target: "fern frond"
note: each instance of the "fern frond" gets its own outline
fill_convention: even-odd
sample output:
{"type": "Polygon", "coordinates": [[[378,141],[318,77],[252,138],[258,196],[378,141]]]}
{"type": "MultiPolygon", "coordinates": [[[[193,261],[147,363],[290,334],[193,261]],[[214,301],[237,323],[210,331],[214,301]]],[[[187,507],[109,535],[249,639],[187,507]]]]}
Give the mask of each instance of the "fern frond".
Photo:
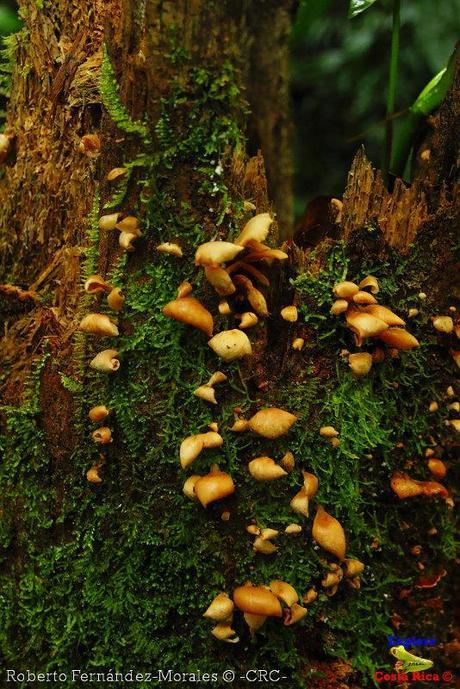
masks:
{"type": "Polygon", "coordinates": [[[131,134],[139,134],[147,143],[150,139],[148,128],[141,122],[133,120],[120,100],[119,89],[115,74],[105,44],[103,47],[103,55],[99,82],[100,91],[103,103],[111,118],[122,131],[131,134]]]}

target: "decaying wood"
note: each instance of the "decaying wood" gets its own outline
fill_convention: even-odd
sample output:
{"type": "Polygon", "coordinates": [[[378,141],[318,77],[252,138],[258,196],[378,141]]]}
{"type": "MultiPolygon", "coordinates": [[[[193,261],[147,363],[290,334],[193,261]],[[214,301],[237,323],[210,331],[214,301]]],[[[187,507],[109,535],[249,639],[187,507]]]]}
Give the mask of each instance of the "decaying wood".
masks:
{"type": "Polygon", "coordinates": [[[351,167],[343,200],[343,236],[347,241],[353,232],[367,225],[378,226],[389,245],[403,252],[407,251],[417,234],[426,223],[442,216],[454,217],[458,210],[459,188],[457,181],[458,145],[460,126],[460,100],[458,95],[460,82],[460,68],[458,68],[454,84],[436,116],[431,121],[431,130],[419,149],[425,153],[417,156],[417,164],[411,185],[406,184],[400,179],[396,179],[392,191],[388,190],[379,171],[368,161],[363,150],[358,151],[351,167]]]}

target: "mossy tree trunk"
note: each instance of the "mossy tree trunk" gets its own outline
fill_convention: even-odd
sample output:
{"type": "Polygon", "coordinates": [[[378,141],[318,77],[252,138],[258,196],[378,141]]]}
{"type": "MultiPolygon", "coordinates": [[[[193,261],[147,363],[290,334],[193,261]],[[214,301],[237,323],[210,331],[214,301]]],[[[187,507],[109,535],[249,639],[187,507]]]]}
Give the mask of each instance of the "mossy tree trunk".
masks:
{"type": "MultiPolygon", "coordinates": [[[[372,663],[387,662],[385,646],[394,589],[412,581],[417,570],[399,530],[410,521],[414,543],[430,528],[438,528],[422,562],[446,563],[453,558],[452,521],[443,504],[418,504],[418,527],[391,496],[388,486],[392,471],[433,445],[449,454],[452,442],[438,412],[435,431],[425,409],[433,396],[440,399],[451,375],[444,345],[431,332],[427,307],[415,329],[427,347],[385,363],[365,381],[354,381],[336,353],[351,342],[328,313],[332,285],[342,276],[363,277],[367,269],[379,274],[384,297],[402,310],[413,303],[416,286],[428,293],[437,277],[427,257],[414,250],[409,259],[392,251],[378,232],[379,219],[365,213],[351,221],[361,202],[346,200],[344,213],[347,244],[327,241],[311,255],[294,248],[292,266],[281,275],[272,269],[269,302],[272,317],[251,335],[255,355],[248,363],[223,366],[229,378],[214,410],[192,393],[220,365],[200,334],[165,318],[160,310],[186,278],[215,315],[216,332],[233,324],[217,314],[217,301],[192,263],[196,246],[207,239],[233,237],[248,217],[243,201],[252,201],[259,212],[274,208],[278,213],[278,232],[285,232],[291,221],[290,169],[286,42],[293,2],[130,1],[20,2],[24,26],[17,37],[7,130],[11,143],[0,186],[1,250],[0,311],[4,324],[0,349],[5,364],[2,381],[1,643],[8,666],[67,671],[73,667],[220,671],[228,667],[240,674],[250,667],[280,668],[288,687],[344,682],[369,685],[372,663]],[[250,643],[239,618],[234,622],[243,639],[239,645],[217,645],[201,615],[214,594],[248,580],[286,579],[301,593],[320,583],[328,564],[311,542],[309,520],[300,539],[281,539],[276,557],[255,556],[244,528],[250,520],[282,530],[293,518],[288,501],[300,486],[300,467],[313,471],[320,478],[320,501],[344,523],[352,553],[369,567],[361,593],[344,589],[336,598],[319,597],[301,629],[268,623],[256,643],[250,643]],[[215,420],[224,436],[224,447],[199,460],[199,474],[217,460],[234,477],[238,493],[225,504],[231,520],[222,522],[223,505],[205,511],[182,496],[184,473],[178,469],[178,447],[185,436],[203,431],[215,420]],[[84,295],[83,280],[96,271],[124,290],[127,304],[118,317],[121,337],[99,341],[76,330],[81,317],[89,311],[109,312],[103,299],[84,295]],[[261,405],[283,406],[300,417],[291,435],[273,444],[229,432],[235,406],[247,416],[261,405]],[[269,453],[278,458],[289,448],[296,454],[297,468],[280,488],[254,485],[246,470],[247,459],[269,453]],[[107,404],[114,442],[104,451],[103,484],[87,484],[85,471],[100,460],[100,448],[92,442],[88,410],[95,404],[107,404]],[[130,255],[122,252],[113,233],[99,233],[98,217],[114,210],[139,217],[143,234],[130,255]],[[87,366],[97,351],[113,346],[118,349],[122,368],[114,375],[99,374],[87,366]],[[341,444],[337,449],[318,441],[318,427],[327,421],[341,428],[341,444]],[[300,322],[288,327],[276,313],[293,298],[299,302],[300,322]],[[156,244],[178,238],[184,249],[183,260],[155,253],[156,244]],[[84,134],[98,134],[102,149],[96,158],[83,154],[79,145],[84,134]],[[122,165],[129,173],[116,183],[106,181],[108,171],[122,165]],[[302,353],[290,349],[293,336],[306,336],[302,353]],[[246,134],[252,150],[265,154],[247,158],[246,134]],[[355,232],[368,222],[375,232],[355,232]],[[401,426],[395,429],[392,416],[401,414],[401,426]],[[348,662],[362,672],[355,677],[348,662]],[[414,276],[424,270],[424,283],[414,276]]],[[[451,243],[453,189],[446,167],[430,183],[432,205],[415,231],[451,243]]],[[[447,297],[427,304],[447,309],[447,297]]],[[[411,631],[423,636],[425,617],[411,631]]],[[[441,628],[428,621],[431,633],[441,637],[441,628]]],[[[415,470],[421,478],[426,470],[421,458],[415,470]]]]}

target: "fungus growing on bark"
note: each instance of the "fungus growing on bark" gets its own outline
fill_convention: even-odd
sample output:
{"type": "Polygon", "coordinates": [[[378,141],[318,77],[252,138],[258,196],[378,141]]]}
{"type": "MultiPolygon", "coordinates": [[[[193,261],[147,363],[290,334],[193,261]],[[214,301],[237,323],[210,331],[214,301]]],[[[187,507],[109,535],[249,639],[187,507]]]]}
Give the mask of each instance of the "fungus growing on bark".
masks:
{"type": "Polygon", "coordinates": [[[255,326],[258,322],[258,318],[256,314],[252,312],[244,312],[240,317],[239,329],[247,329],[255,326]]]}
{"type": "Polygon", "coordinates": [[[99,275],[91,275],[85,282],[84,287],[85,291],[90,294],[103,292],[112,290],[112,286],[108,283],[99,275]]]}
{"type": "Polygon", "coordinates": [[[239,275],[235,275],[233,280],[235,284],[241,286],[245,289],[247,296],[249,302],[257,314],[262,317],[266,317],[269,315],[266,301],[264,295],[256,288],[254,286],[251,280],[245,276],[239,275]]]}
{"type": "Polygon", "coordinates": [[[217,433],[210,431],[205,433],[193,435],[186,438],[182,441],[180,448],[180,459],[181,467],[185,469],[192,464],[195,459],[199,456],[203,449],[214,448],[222,446],[223,442],[223,438],[217,433]]]}
{"type": "Polygon", "coordinates": [[[92,432],[92,438],[95,443],[104,445],[113,442],[112,436],[111,429],[107,427],[101,427],[92,432]]]}
{"type": "Polygon", "coordinates": [[[3,163],[6,159],[9,151],[11,139],[11,137],[3,133],[0,133],[0,164],[3,163]]]}
{"type": "Polygon", "coordinates": [[[108,416],[110,412],[106,405],[97,405],[90,409],[88,416],[91,421],[95,423],[104,420],[108,416]]]}
{"type": "Polygon", "coordinates": [[[272,481],[288,474],[281,466],[277,465],[273,459],[263,456],[251,460],[248,465],[248,469],[251,475],[254,478],[259,481],[272,481]]]}
{"type": "Polygon", "coordinates": [[[105,231],[110,231],[116,229],[116,227],[120,213],[116,211],[115,213],[104,215],[99,219],[99,229],[105,231]]]}
{"type": "Polygon", "coordinates": [[[282,617],[282,610],[281,605],[277,597],[269,590],[263,586],[256,586],[249,583],[236,588],[233,593],[233,599],[236,606],[245,613],[268,617],[282,617]]]}
{"type": "Polygon", "coordinates": [[[87,315],[80,321],[79,330],[86,333],[101,336],[119,336],[118,326],[110,320],[108,316],[98,313],[92,313],[87,315]]]}
{"type": "Polygon", "coordinates": [[[222,471],[215,464],[207,475],[201,477],[194,485],[195,494],[203,507],[207,507],[211,503],[221,499],[231,494],[235,491],[235,486],[230,475],[222,471]]]}
{"type": "Polygon", "coordinates": [[[120,232],[119,239],[119,246],[124,250],[128,252],[132,252],[135,248],[132,243],[141,235],[137,234],[128,232],[120,232]]]}
{"type": "Polygon", "coordinates": [[[89,483],[99,484],[102,483],[102,479],[99,473],[101,466],[100,464],[94,464],[86,473],[86,477],[89,483]]]}
{"type": "Polygon", "coordinates": [[[125,302],[125,297],[121,289],[116,287],[111,290],[107,297],[107,302],[110,308],[115,311],[118,311],[122,309],[125,302]]]}
{"type": "Polygon", "coordinates": [[[92,368],[99,371],[108,373],[117,371],[120,367],[120,362],[118,359],[118,354],[117,350],[112,349],[108,349],[100,352],[93,358],[89,365],[92,368]]]}
{"type": "Polygon", "coordinates": [[[225,593],[219,593],[213,600],[203,615],[206,618],[218,622],[228,621],[234,611],[234,604],[230,597],[225,593]]]}
{"type": "Polygon", "coordinates": [[[194,395],[208,402],[213,404],[217,404],[217,401],[215,397],[215,389],[211,386],[206,384],[201,386],[194,390],[194,395]]]}
{"type": "Polygon", "coordinates": [[[270,227],[273,221],[273,220],[268,213],[260,213],[251,218],[246,224],[238,237],[235,241],[235,244],[245,247],[249,241],[254,240],[259,242],[263,242],[269,234],[270,227]]]}
{"type": "Polygon", "coordinates": [[[303,348],[305,342],[304,338],[303,338],[297,337],[299,338],[295,338],[292,343],[292,347],[294,350],[301,351],[303,348]]]}
{"type": "Polygon", "coordinates": [[[194,327],[205,333],[208,337],[212,337],[213,325],[213,318],[211,314],[198,300],[193,297],[187,296],[171,301],[163,308],[163,312],[166,316],[194,327]]]}
{"type": "Polygon", "coordinates": [[[395,472],[392,477],[390,482],[393,492],[401,499],[406,499],[421,495],[429,497],[440,495],[440,497],[447,498],[449,494],[446,488],[440,483],[433,481],[421,481],[413,479],[403,472],[395,472]]]}
{"type": "Polygon", "coordinates": [[[195,256],[195,264],[202,266],[219,266],[223,263],[233,260],[240,252],[244,250],[244,247],[236,245],[232,243],[223,241],[211,241],[205,243],[198,247],[195,256]]]}
{"type": "Polygon", "coordinates": [[[249,428],[254,432],[264,437],[271,439],[275,439],[287,433],[292,426],[297,420],[296,416],[284,410],[274,407],[262,409],[249,419],[249,428]]]}
{"type": "Polygon", "coordinates": [[[171,255],[178,257],[182,257],[183,253],[182,249],[179,244],[172,242],[165,242],[156,246],[156,250],[160,253],[171,255]]]}
{"type": "Polygon", "coordinates": [[[237,290],[228,272],[219,266],[205,266],[205,277],[215,290],[219,296],[230,296],[237,290]]]}
{"type": "Polygon", "coordinates": [[[233,329],[220,332],[211,339],[208,344],[219,357],[226,361],[232,361],[252,354],[252,349],[250,341],[245,333],[238,329],[233,329]]]}
{"type": "Polygon", "coordinates": [[[350,354],[348,358],[348,362],[351,369],[353,373],[356,377],[362,377],[366,375],[371,370],[373,360],[371,354],[364,352],[360,352],[358,353],[350,354]]]}
{"type": "Polygon", "coordinates": [[[280,313],[281,317],[286,321],[291,322],[296,322],[298,319],[298,311],[296,306],[295,305],[291,305],[283,308],[280,313]]]}
{"type": "Polygon", "coordinates": [[[323,507],[319,505],[313,522],[312,533],[313,539],[326,551],[334,555],[340,560],[345,559],[346,545],[346,540],[344,531],[339,521],[326,512],[323,507]]]}
{"type": "Polygon", "coordinates": [[[433,325],[435,329],[439,332],[446,334],[452,333],[454,329],[454,325],[453,320],[450,316],[438,316],[432,319],[433,325]]]}

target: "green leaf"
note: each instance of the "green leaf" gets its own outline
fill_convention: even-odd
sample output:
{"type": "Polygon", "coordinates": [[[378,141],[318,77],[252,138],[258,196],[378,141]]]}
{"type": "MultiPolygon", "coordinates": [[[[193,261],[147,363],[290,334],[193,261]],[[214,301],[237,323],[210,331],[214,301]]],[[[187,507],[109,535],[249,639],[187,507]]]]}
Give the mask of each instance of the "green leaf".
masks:
{"type": "Polygon", "coordinates": [[[350,2],[348,14],[348,18],[353,18],[366,10],[376,2],[376,0],[350,0],[350,2]]]}

